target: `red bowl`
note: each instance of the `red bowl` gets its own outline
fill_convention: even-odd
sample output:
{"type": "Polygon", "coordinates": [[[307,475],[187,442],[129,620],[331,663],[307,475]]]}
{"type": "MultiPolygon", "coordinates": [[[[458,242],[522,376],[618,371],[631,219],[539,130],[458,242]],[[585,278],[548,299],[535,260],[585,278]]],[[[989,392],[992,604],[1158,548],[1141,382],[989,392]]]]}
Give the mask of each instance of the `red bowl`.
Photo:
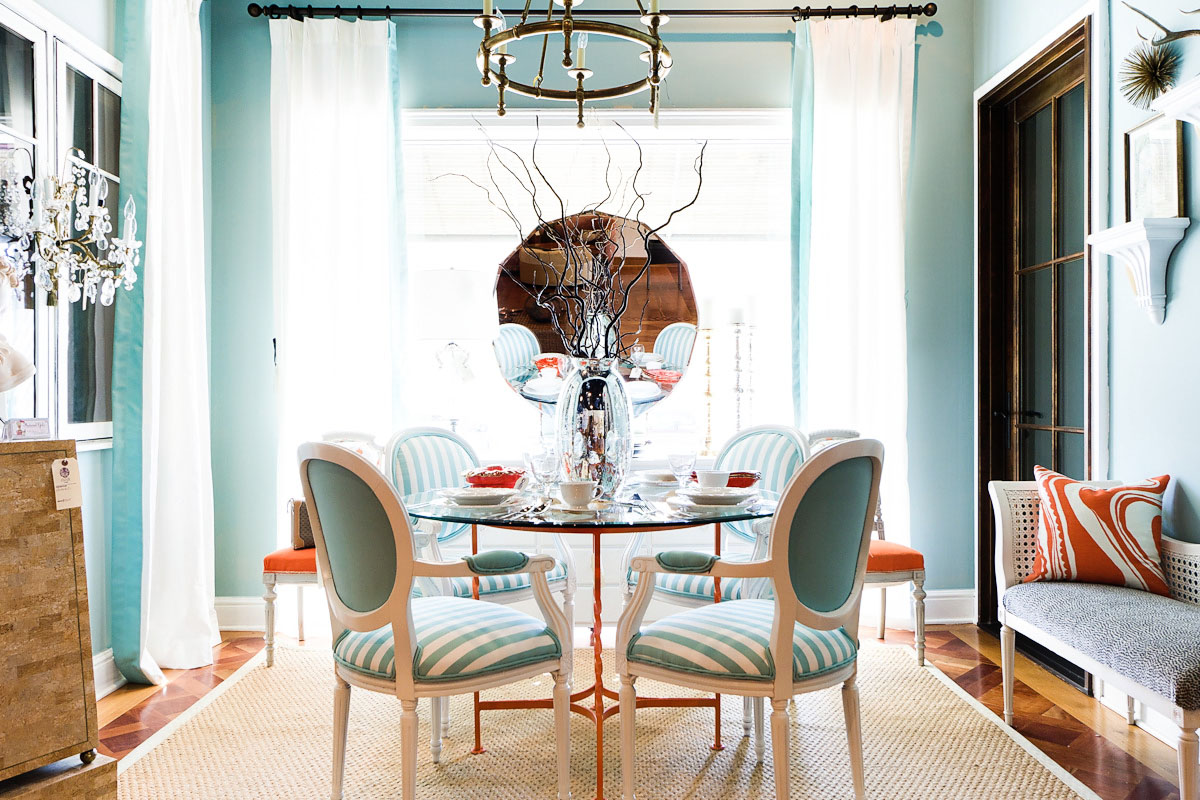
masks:
{"type": "Polygon", "coordinates": [[[515,488],[517,484],[525,474],[524,470],[503,467],[498,465],[478,469],[470,470],[464,473],[464,477],[469,486],[487,488],[515,488]]]}
{"type": "Polygon", "coordinates": [[[644,370],[644,374],[663,387],[673,386],[678,383],[682,376],[681,372],[675,370],[659,369],[644,370]]]}
{"type": "Polygon", "coordinates": [[[735,472],[731,472],[727,484],[729,488],[750,488],[761,479],[761,473],[752,471],[739,471],[735,472]]]}

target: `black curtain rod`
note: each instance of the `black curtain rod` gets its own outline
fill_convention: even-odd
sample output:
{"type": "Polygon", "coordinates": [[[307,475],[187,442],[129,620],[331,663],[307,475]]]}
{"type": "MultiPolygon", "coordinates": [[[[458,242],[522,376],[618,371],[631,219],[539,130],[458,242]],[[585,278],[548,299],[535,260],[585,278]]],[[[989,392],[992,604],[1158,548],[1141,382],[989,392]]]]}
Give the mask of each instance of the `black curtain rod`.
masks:
{"type": "MultiPolygon", "coordinates": [[[[664,10],[662,14],[674,18],[790,18],[794,21],[813,19],[876,17],[886,20],[899,16],[913,17],[934,16],[938,6],[933,2],[922,5],[859,6],[814,8],[797,6],[785,9],[692,9],[664,10]]],[[[425,8],[342,6],[305,6],[250,3],[247,10],[250,16],[272,19],[289,18],[297,20],[320,17],[347,18],[383,17],[456,17],[473,18],[481,14],[480,8],[465,8],[451,9],[425,8]]],[[[638,9],[620,10],[597,10],[578,12],[586,18],[640,17],[642,13],[638,9]]],[[[514,18],[520,18],[521,10],[499,12],[514,18]]]]}

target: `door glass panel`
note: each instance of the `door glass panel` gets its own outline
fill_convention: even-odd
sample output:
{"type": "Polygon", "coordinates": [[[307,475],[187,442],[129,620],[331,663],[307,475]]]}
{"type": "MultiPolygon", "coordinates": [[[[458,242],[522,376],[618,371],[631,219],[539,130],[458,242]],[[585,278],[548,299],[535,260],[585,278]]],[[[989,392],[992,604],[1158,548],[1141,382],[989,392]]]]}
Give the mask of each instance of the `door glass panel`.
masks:
{"type": "Polygon", "coordinates": [[[1045,268],[1021,275],[1019,296],[1020,310],[1020,391],[1015,422],[1047,425],[1052,423],[1052,312],[1053,308],[1052,285],[1052,269],[1045,268]]]}
{"type": "Polygon", "coordinates": [[[1086,370],[1085,354],[1086,326],[1085,317],[1086,303],[1084,262],[1081,258],[1057,266],[1058,273],[1059,303],[1057,316],[1059,373],[1058,386],[1058,419],[1055,424],[1066,427],[1083,427],[1085,420],[1085,392],[1086,370]]]}
{"type": "Polygon", "coordinates": [[[30,137],[34,137],[34,44],[0,25],[0,123],[30,137]]]}
{"type": "Polygon", "coordinates": [[[99,128],[98,133],[98,167],[115,175],[119,175],[120,137],[120,97],[101,85],[98,89],[99,128]]]}
{"type": "Polygon", "coordinates": [[[85,311],[79,302],[69,304],[68,382],[68,422],[81,423],[111,421],[111,383],[115,305],[105,306],[89,303],[85,311]]]}
{"type": "Polygon", "coordinates": [[[1059,451],[1059,461],[1057,467],[1057,471],[1073,479],[1082,480],[1086,478],[1085,447],[1085,439],[1084,434],[1076,433],[1058,433],[1059,451]]]}
{"type": "Polygon", "coordinates": [[[1082,252],[1084,248],[1084,236],[1086,212],[1085,105],[1084,88],[1082,84],[1064,95],[1059,101],[1059,179],[1058,196],[1058,250],[1056,255],[1060,257],[1082,252]]]}
{"type": "Polygon", "coordinates": [[[1048,468],[1054,468],[1053,453],[1053,433],[1049,431],[1023,429],[1018,432],[1020,445],[1019,480],[1034,480],[1034,466],[1042,466],[1048,468]]]}
{"type": "Polygon", "coordinates": [[[1020,265],[1024,267],[1047,262],[1053,258],[1052,249],[1053,146],[1052,105],[1048,105],[1018,125],[1018,144],[1020,157],[1019,178],[1020,265]]]}
{"type": "Polygon", "coordinates": [[[71,146],[79,149],[83,154],[83,160],[91,162],[93,157],[93,116],[92,112],[93,94],[93,83],[91,79],[71,68],[67,68],[66,112],[69,116],[69,129],[71,133],[71,146]]]}

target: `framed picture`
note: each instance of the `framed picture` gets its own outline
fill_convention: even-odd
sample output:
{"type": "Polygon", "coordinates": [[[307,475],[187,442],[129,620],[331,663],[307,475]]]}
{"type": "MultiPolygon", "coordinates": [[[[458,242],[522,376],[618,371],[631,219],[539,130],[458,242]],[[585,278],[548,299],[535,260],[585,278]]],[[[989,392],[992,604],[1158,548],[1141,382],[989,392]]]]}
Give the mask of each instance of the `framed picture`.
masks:
{"type": "Polygon", "coordinates": [[[1161,114],[1127,131],[1124,138],[1125,160],[1125,194],[1126,222],[1148,218],[1186,217],[1183,178],[1183,122],[1170,119],[1161,114]]]}

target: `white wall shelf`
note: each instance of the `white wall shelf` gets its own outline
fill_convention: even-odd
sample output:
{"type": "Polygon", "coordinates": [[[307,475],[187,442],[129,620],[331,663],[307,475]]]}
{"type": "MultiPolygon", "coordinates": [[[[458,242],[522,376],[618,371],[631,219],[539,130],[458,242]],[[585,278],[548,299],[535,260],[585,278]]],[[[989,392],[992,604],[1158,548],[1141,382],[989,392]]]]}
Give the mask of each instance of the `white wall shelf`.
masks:
{"type": "Polygon", "coordinates": [[[1152,102],[1151,109],[1160,112],[1173,119],[1181,120],[1200,127],[1200,75],[1178,85],[1165,93],[1152,102]]]}
{"type": "Polygon", "coordinates": [[[1138,306],[1146,310],[1153,321],[1160,325],[1164,322],[1167,297],[1166,280],[1167,267],[1171,254],[1184,235],[1191,219],[1184,217],[1152,218],[1122,224],[1091,235],[1088,241],[1095,249],[1114,258],[1126,266],[1132,281],[1138,306]]]}

